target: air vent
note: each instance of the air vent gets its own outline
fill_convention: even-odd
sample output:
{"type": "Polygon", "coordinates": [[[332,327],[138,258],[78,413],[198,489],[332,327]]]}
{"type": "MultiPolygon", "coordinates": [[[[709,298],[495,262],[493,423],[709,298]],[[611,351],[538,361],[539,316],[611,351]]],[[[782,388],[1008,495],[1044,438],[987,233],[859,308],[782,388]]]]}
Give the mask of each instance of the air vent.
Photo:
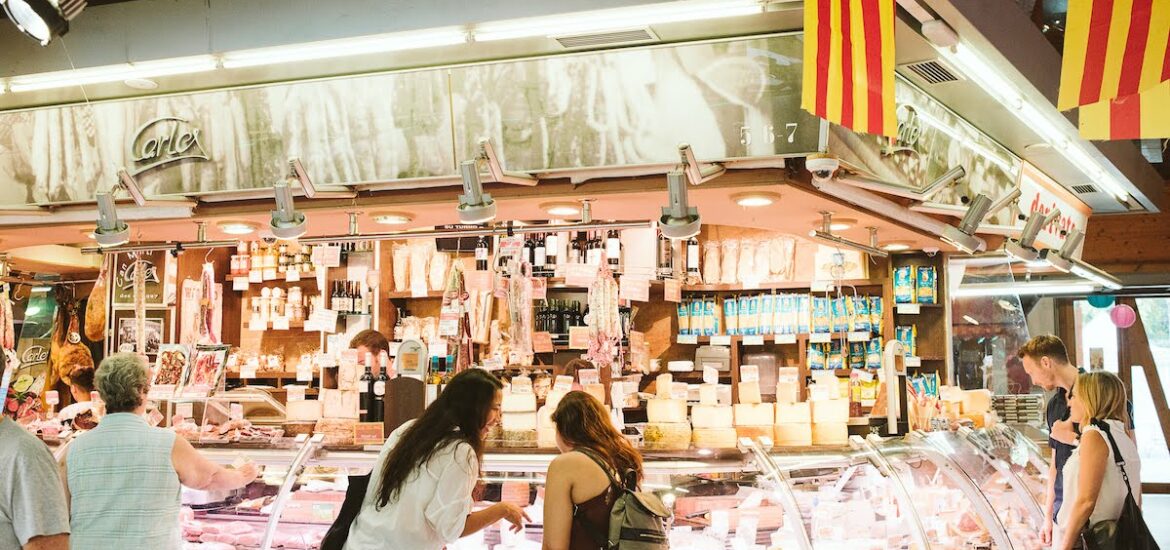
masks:
{"type": "Polygon", "coordinates": [[[930,84],[938,84],[960,80],[960,77],[938,61],[932,60],[906,64],[902,66],[911,71],[924,81],[930,84]]]}
{"type": "Polygon", "coordinates": [[[1072,190],[1079,194],[1085,195],[1089,194],[1098,193],[1099,191],[1096,187],[1090,184],[1080,184],[1076,185],[1072,185],[1072,190]]]}
{"type": "Polygon", "coordinates": [[[658,37],[648,28],[600,33],[560,36],[554,38],[564,49],[598,48],[625,45],[640,44],[659,41],[658,37]]]}

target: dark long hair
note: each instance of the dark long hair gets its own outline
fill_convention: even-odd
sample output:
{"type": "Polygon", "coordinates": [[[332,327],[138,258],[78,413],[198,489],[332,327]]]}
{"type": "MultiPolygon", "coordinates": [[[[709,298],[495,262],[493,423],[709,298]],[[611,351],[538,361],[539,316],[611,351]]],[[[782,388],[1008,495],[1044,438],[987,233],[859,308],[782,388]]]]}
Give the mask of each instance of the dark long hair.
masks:
{"type": "Polygon", "coordinates": [[[437,398],[403,434],[388,455],[382,467],[380,485],[378,489],[377,508],[385,507],[395,497],[415,470],[423,465],[440,449],[451,443],[464,442],[473,447],[478,460],[482,462],[484,446],[481,432],[486,423],[497,393],[504,386],[493,374],[481,369],[469,369],[454,376],[437,398]]]}
{"type": "Polygon", "coordinates": [[[552,415],[552,419],[561,438],[574,447],[587,449],[597,455],[617,472],[621,479],[625,480],[625,473],[630,470],[637,472],[637,478],[640,482],[643,477],[641,456],[627,439],[618,432],[603,404],[593,396],[583,391],[571,391],[563,398],[552,415]]]}

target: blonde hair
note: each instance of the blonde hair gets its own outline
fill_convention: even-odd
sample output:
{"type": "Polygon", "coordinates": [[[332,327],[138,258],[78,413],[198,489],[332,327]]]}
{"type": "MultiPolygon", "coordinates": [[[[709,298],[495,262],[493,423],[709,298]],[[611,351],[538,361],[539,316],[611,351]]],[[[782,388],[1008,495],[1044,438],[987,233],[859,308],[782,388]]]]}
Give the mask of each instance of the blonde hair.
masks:
{"type": "Polygon", "coordinates": [[[1127,403],[1127,394],[1125,386],[1118,376],[1108,371],[1094,371],[1080,374],[1073,389],[1075,398],[1080,400],[1089,418],[1099,420],[1118,420],[1128,424],[1127,403]]]}

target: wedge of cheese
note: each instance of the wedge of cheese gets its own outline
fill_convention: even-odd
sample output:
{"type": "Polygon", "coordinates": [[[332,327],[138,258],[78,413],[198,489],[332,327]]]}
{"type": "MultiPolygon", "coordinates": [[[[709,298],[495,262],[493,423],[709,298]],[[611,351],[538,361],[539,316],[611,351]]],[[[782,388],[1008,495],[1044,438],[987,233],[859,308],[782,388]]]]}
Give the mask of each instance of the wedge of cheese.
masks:
{"type": "Polygon", "coordinates": [[[656,398],[647,401],[647,415],[649,423],[688,423],[686,401],[679,399],[672,399],[656,398]]]}
{"type": "Polygon", "coordinates": [[[537,409],[537,404],[536,395],[529,393],[524,393],[518,394],[508,393],[503,396],[501,408],[502,412],[506,413],[513,412],[535,412],[537,409]]]}
{"type": "Polygon", "coordinates": [[[742,404],[758,404],[762,402],[759,381],[753,381],[749,382],[739,382],[738,389],[739,402],[742,404]]]}
{"type": "Polygon", "coordinates": [[[537,412],[506,412],[502,414],[502,426],[505,431],[512,430],[536,430],[537,426],[537,412]]]}
{"type": "Polygon", "coordinates": [[[656,394],[658,398],[665,399],[670,399],[673,385],[673,376],[667,372],[656,376],[656,394]]]}
{"type": "Polygon", "coordinates": [[[747,437],[753,439],[760,437],[765,437],[772,438],[774,435],[774,426],[770,425],[749,426],[741,425],[736,425],[734,429],[736,433],[737,437],[747,437]]]}
{"type": "Polygon", "coordinates": [[[709,405],[695,405],[691,411],[691,422],[693,427],[697,429],[701,428],[708,429],[731,429],[734,425],[733,409],[729,406],[709,405]]]}
{"type": "Polygon", "coordinates": [[[718,384],[702,384],[699,388],[699,401],[700,405],[716,405],[718,402],[718,384]]]}
{"type": "Polygon", "coordinates": [[[775,422],[775,411],[774,404],[770,403],[744,404],[734,404],[734,424],[737,426],[772,426],[775,422]]]}
{"type": "Polygon", "coordinates": [[[849,401],[846,399],[831,399],[827,400],[813,401],[811,405],[812,413],[812,421],[815,423],[847,423],[849,419],[849,401]]]}
{"type": "Polygon", "coordinates": [[[797,403],[777,403],[775,424],[808,424],[812,422],[811,408],[809,402],[801,402],[797,403]]]}

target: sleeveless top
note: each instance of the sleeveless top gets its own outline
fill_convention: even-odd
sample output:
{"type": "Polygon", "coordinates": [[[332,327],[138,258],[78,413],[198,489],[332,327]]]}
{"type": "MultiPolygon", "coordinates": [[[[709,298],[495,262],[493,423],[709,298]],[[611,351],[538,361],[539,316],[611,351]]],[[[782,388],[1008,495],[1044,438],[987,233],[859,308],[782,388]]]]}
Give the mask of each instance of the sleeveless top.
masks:
{"type": "MultiPolygon", "coordinates": [[[[604,548],[596,539],[594,533],[600,534],[603,538],[608,536],[610,524],[610,514],[617,496],[611,483],[602,493],[579,504],[574,504],[574,517],[571,528],[569,550],[596,550],[604,548]]],[[[588,451],[578,449],[582,453],[596,461],[601,459],[588,451]]],[[[607,469],[603,469],[608,477],[612,474],[607,469]]]]}
{"type": "MultiPolygon", "coordinates": [[[[1118,519],[1127,495],[1127,490],[1108,438],[1098,427],[1089,425],[1082,428],[1082,441],[1091,433],[1103,440],[1108,451],[1107,461],[1096,505],[1090,516],[1089,523],[1093,524],[1101,521],[1118,519]]],[[[1130,488],[1135,496],[1141,493],[1141,468],[1138,450],[1135,443],[1126,433],[1124,424],[1116,420],[1106,421],[1122,455],[1130,483],[1130,488]]],[[[1072,528],[1067,524],[1069,515],[1077,498],[1080,464],[1080,449],[1076,448],[1072,453],[1063,470],[1064,502],[1056,522],[1065,529],[1072,528]]]]}
{"type": "Polygon", "coordinates": [[[131,413],[117,413],[104,416],[97,428],[79,436],[67,452],[68,487],[71,497],[71,550],[176,550],[182,547],[179,522],[180,500],[180,482],[172,461],[175,433],[165,429],[150,427],[141,416],[131,413]]]}

